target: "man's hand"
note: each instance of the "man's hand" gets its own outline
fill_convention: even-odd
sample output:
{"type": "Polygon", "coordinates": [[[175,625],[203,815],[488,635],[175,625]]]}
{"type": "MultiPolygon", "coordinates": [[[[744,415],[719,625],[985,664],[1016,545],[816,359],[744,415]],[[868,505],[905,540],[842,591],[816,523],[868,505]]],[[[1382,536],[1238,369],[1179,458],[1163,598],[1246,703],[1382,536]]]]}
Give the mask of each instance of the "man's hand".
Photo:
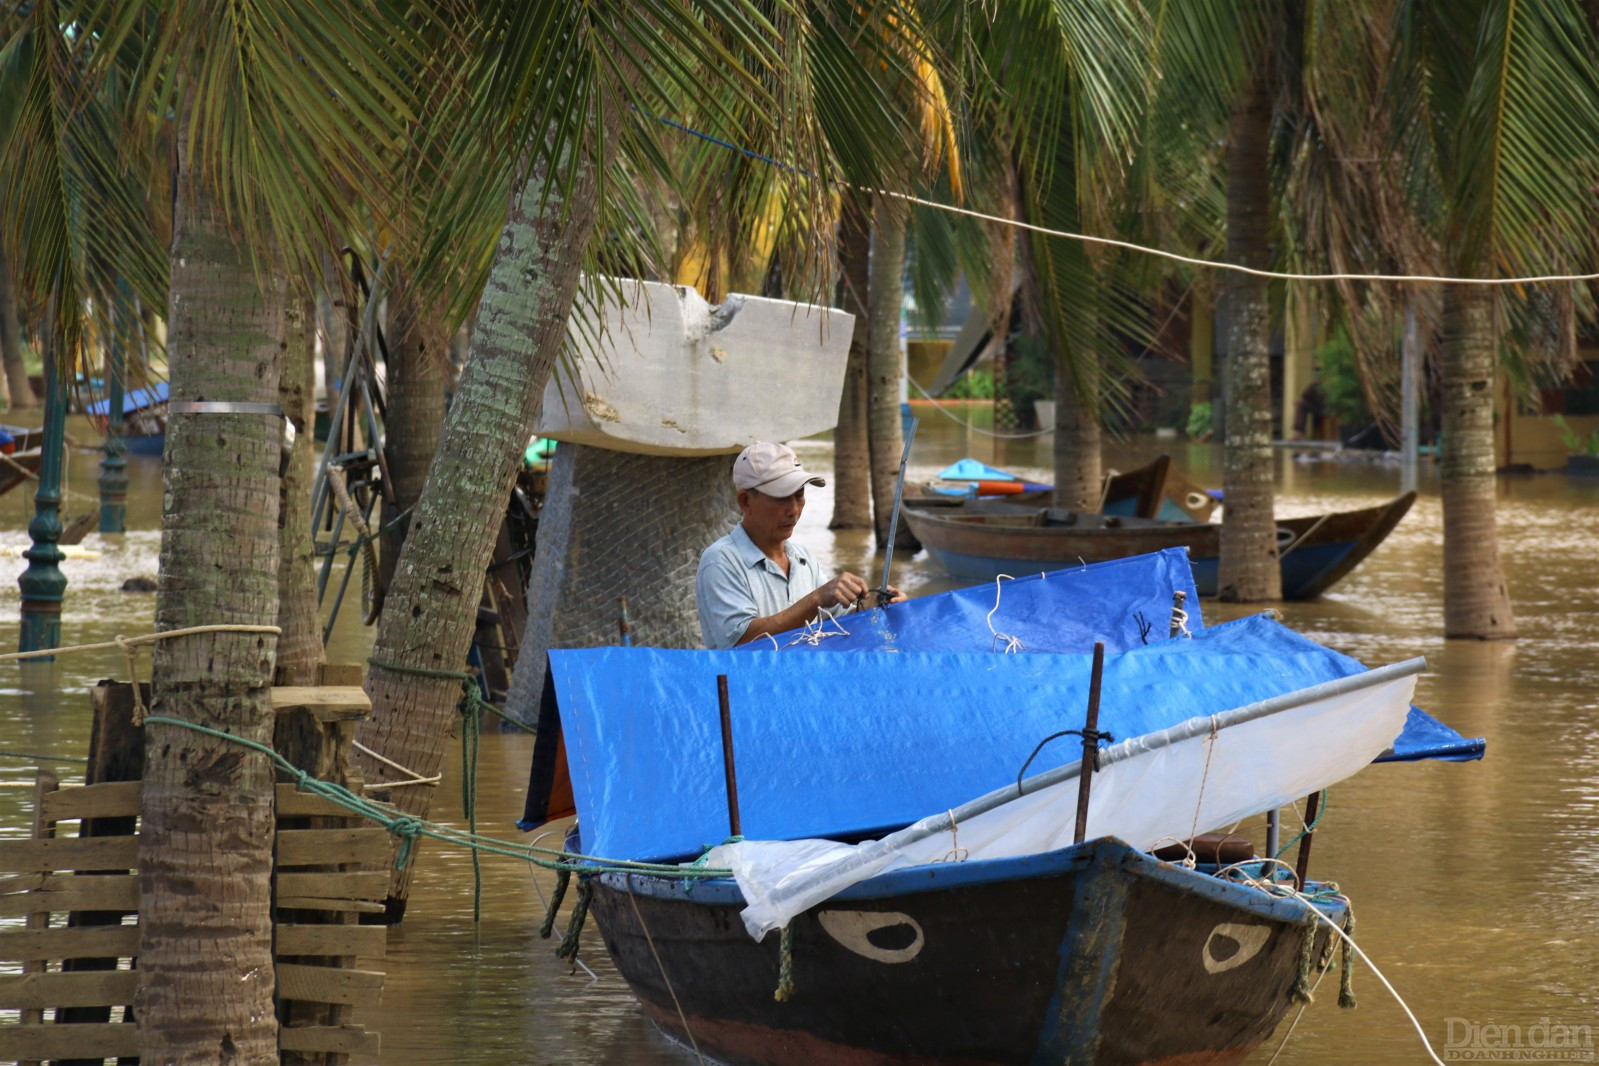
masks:
{"type": "Polygon", "coordinates": [[[817,588],[813,594],[817,597],[818,608],[850,607],[869,591],[866,582],[860,577],[849,572],[843,572],[830,581],[817,588]]]}

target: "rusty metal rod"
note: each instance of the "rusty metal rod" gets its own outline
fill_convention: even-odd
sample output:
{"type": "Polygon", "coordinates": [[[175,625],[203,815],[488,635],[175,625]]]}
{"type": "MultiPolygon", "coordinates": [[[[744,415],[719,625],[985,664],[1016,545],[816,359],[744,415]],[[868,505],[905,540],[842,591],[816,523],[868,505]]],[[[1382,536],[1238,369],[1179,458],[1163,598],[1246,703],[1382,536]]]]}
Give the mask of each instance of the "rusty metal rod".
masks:
{"type": "Polygon", "coordinates": [[[1096,642],[1094,646],[1087,718],[1082,738],[1083,752],[1080,770],[1074,843],[1081,843],[1085,840],[1092,778],[1097,757],[1098,747],[1097,730],[1105,647],[1103,642],[1096,642]]]}
{"type": "Polygon", "coordinates": [[[1313,837],[1313,828],[1318,811],[1322,793],[1318,791],[1310,794],[1307,800],[1305,815],[1306,830],[1301,840],[1296,865],[1296,888],[1302,892],[1307,879],[1309,859],[1313,837]]]}
{"type": "Polygon", "coordinates": [[[721,733],[729,817],[730,835],[736,837],[742,835],[737,788],[727,675],[721,673],[717,678],[721,733]]]}

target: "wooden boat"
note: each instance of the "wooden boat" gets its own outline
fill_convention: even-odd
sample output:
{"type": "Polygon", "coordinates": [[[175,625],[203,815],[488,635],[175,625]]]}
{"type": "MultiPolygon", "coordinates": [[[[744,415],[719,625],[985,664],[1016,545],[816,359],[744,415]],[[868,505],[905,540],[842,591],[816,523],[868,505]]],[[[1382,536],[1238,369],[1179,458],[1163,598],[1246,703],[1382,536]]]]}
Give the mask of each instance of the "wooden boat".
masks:
{"type": "MultiPolygon", "coordinates": [[[[1206,629],[1173,644],[1124,618],[1194,590],[1183,554],[1168,552],[1009,584],[1001,606],[986,587],[940,594],[859,617],[838,643],[804,641],[726,653],[636,648],[551,649],[522,828],[529,831],[579,808],[584,829],[568,832],[565,851],[582,885],[562,950],[577,947],[582,913],[592,913],[614,965],[657,1025],[710,1060],[739,1064],[1236,1063],[1261,1044],[1329,957],[1331,925],[1345,926],[1348,903],[1307,883],[1305,896],[1287,896],[1220,877],[1222,863],[1255,865],[1250,841],[1211,833],[1168,851],[1169,831],[1223,825],[1354,773],[1388,748],[1407,748],[1418,659],[1369,672],[1261,614],[1206,629]],[[1072,751],[1043,752],[1051,767],[1019,782],[1015,767],[1063,720],[1102,676],[1084,654],[1062,654],[1083,635],[1109,644],[1100,728],[1125,739],[1099,750],[1084,842],[1068,845],[1080,761],[1072,751]],[[737,799],[732,761],[717,749],[713,691],[721,692],[725,729],[737,733],[737,799]],[[718,872],[690,883],[669,873],[730,827],[738,834],[689,865],[718,872]],[[894,700],[838,701],[842,685],[897,694],[894,700]],[[618,855],[666,865],[634,870],[586,855],[618,855]],[[990,642],[996,625],[1015,638],[1009,655],[990,642]],[[1217,739],[1248,722],[1249,741],[1217,739]],[[992,664],[973,672],[973,657],[987,651],[992,664]],[[1192,852],[1193,868],[1170,861],[1192,852]]],[[[1416,757],[1454,757],[1424,737],[1416,757]]]]}
{"type": "Polygon", "coordinates": [[[28,451],[42,447],[44,436],[43,427],[33,428],[5,425],[0,425],[0,434],[10,438],[9,442],[0,444],[0,453],[11,454],[28,451]]]}
{"type": "Polygon", "coordinates": [[[1169,455],[1163,454],[1146,465],[1124,473],[1112,472],[1106,477],[1099,510],[1103,514],[1156,519],[1174,522],[1209,522],[1219,503],[1217,499],[1188,479],[1174,466],[1169,455]]]}
{"type": "Polygon", "coordinates": [[[42,451],[36,448],[26,451],[20,451],[13,454],[0,455],[0,496],[22,484],[35,482],[42,460],[42,451]]]}
{"type": "MultiPolygon", "coordinates": [[[[863,882],[792,920],[792,996],[775,1001],[781,966],[779,936],[753,941],[738,918],[745,901],[732,880],[696,882],[612,872],[593,877],[592,911],[615,965],[658,1027],[723,1062],[774,1066],[825,1063],[1234,1063],[1264,1042],[1290,1006],[1306,932],[1307,904],[1246,891],[1212,876],[1215,867],[1184,868],[1103,838],[1043,855],[968,863],[944,863],[891,872],[863,882]]],[[[1345,923],[1342,900],[1317,904],[1330,921],[1345,923]]],[[[1320,958],[1330,932],[1320,927],[1315,957],[1320,958]]]]}
{"type": "MultiPolygon", "coordinates": [[[[1078,513],[992,501],[975,501],[958,508],[905,508],[907,527],[945,569],[956,576],[990,580],[1003,573],[1015,577],[1178,547],[1188,549],[1196,586],[1201,595],[1216,595],[1221,527],[1216,524],[1176,523],[1152,519],[1078,513]]],[[[1406,493],[1380,506],[1277,521],[1284,599],[1301,599],[1315,597],[1351,571],[1382,542],[1413,505],[1415,492],[1406,493]]]]}

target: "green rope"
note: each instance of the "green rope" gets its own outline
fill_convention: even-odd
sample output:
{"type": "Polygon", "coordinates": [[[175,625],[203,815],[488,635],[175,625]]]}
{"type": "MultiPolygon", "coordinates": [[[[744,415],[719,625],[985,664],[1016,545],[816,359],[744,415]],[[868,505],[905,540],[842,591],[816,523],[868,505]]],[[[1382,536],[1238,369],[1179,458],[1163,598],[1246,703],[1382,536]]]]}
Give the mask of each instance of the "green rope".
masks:
{"type": "Polygon", "coordinates": [[[1280,847],[1273,857],[1280,858],[1304,837],[1314,832],[1330,806],[1330,790],[1322,789],[1322,796],[1316,815],[1310,822],[1302,827],[1300,831],[1285,844],[1280,847]]]}
{"type": "Polygon", "coordinates": [[[394,808],[371,801],[334,782],[320,780],[297,767],[266,745],[203,725],[161,715],[149,715],[145,724],[179,727],[233,743],[270,758],[297,787],[374,822],[403,841],[396,858],[395,869],[403,869],[410,858],[412,843],[423,836],[449,844],[528,862],[550,870],[590,874],[601,872],[627,872],[666,878],[701,879],[731,877],[730,869],[612,859],[533,845],[517,844],[466,832],[396,812],[394,808]]]}
{"type": "Polygon", "coordinates": [[[556,951],[556,957],[569,959],[575,964],[579,948],[579,941],[593,892],[591,879],[580,877],[577,898],[565,933],[561,944],[556,951]]]}
{"type": "Polygon", "coordinates": [[[1355,1009],[1357,1005],[1352,986],[1352,980],[1355,958],[1350,942],[1355,936],[1355,917],[1352,908],[1348,912],[1348,919],[1343,928],[1348,940],[1340,938],[1342,946],[1339,1007],[1345,1009],[1355,1009]]]}
{"type": "Polygon", "coordinates": [[[1307,915],[1302,942],[1297,975],[1288,995],[1291,1002],[1307,1004],[1313,1002],[1311,975],[1313,968],[1317,930],[1317,921],[1313,915],[1307,915]]]}
{"type": "MultiPolygon", "coordinates": [[[[383,660],[369,659],[370,664],[389,671],[444,680],[456,680],[462,684],[462,695],[457,707],[462,719],[461,744],[462,808],[471,834],[476,837],[476,777],[481,728],[481,710],[488,705],[482,698],[477,676],[467,671],[453,671],[407,666],[383,660]]],[[[473,903],[473,923],[481,921],[482,874],[478,851],[472,849],[472,862],[474,878],[473,903]]]]}
{"type": "Polygon", "coordinates": [[[778,984],[774,993],[774,1000],[778,1002],[786,1002],[792,997],[795,985],[793,973],[794,941],[793,925],[791,921],[782,927],[779,948],[780,959],[778,984]]]}
{"type": "Polygon", "coordinates": [[[571,876],[570,871],[562,869],[558,872],[555,885],[547,911],[539,930],[540,939],[549,939],[552,934],[558,911],[568,888],[571,876]]]}

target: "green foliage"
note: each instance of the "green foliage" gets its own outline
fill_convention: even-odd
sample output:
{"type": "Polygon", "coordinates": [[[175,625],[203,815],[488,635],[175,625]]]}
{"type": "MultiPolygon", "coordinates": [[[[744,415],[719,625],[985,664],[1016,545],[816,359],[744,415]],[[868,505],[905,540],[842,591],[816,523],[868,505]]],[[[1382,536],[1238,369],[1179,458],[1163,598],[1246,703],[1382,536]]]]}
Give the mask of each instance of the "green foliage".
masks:
{"type": "Polygon", "coordinates": [[[991,365],[970,370],[955,382],[943,395],[943,399],[974,400],[991,400],[994,396],[994,375],[991,365]]]}
{"type": "Polygon", "coordinates": [[[1325,398],[1325,411],[1335,417],[1344,426],[1362,426],[1372,421],[1373,417],[1364,394],[1356,351],[1347,332],[1341,325],[1326,343],[1317,348],[1315,355],[1319,383],[1325,398]]]}
{"type": "Polygon", "coordinates": [[[1054,365],[1050,341],[1042,336],[1019,334],[1011,338],[1012,356],[1005,370],[1004,386],[1006,395],[1018,409],[1030,410],[1034,401],[1041,399],[1052,400],[1055,396],[1055,382],[1054,365]]]}
{"type": "Polygon", "coordinates": [[[1200,439],[1211,433],[1213,429],[1213,409],[1210,402],[1199,402],[1191,406],[1186,427],[1186,435],[1192,439],[1200,439]]]}
{"type": "Polygon", "coordinates": [[[1599,456],[1599,428],[1595,429],[1585,441],[1579,437],[1568,425],[1562,415],[1557,414],[1552,417],[1569,454],[1593,456],[1599,456]]]}

